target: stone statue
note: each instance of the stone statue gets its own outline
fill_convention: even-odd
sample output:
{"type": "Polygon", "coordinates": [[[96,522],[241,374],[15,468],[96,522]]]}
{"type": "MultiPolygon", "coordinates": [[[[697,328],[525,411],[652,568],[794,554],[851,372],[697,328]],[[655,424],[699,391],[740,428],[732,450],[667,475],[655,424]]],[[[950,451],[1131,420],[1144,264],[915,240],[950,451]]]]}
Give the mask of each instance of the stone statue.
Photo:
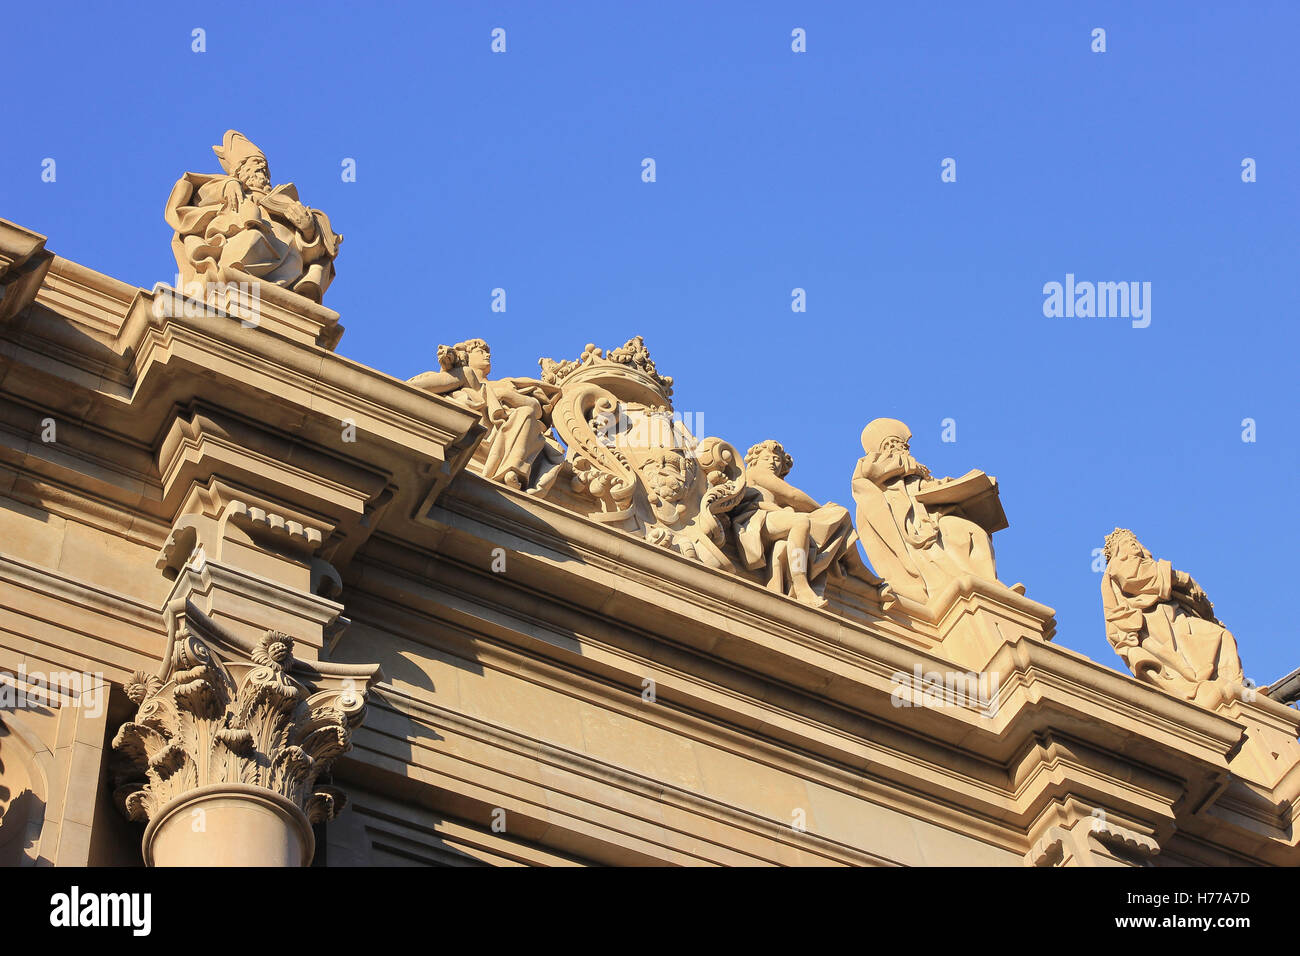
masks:
{"type": "Polygon", "coordinates": [[[731,516],[738,551],[747,569],[766,568],[769,587],[817,608],[828,603],[813,587],[847,555],[857,539],[848,510],[835,503],[821,504],[784,480],[794,462],[780,443],[769,439],[751,447],[745,457],[745,472],[750,491],[746,498],[732,509],[731,516]]]}
{"type": "Polygon", "coordinates": [[[899,420],[881,418],[868,423],[862,434],[863,458],[858,461],[851,486],[857,507],[857,530],[874,571],[899,595],[924,604],[960,575],[968,574],[993,581],[997,580],[991,534],[1008,525],[998,499],[996,480],[976,470],[958,479],[933,479],[928,469],[910,455],[910,429],[899,420]]]}
{"type": "Polygon", "coordinates": [[[334,233],[324,212],[301,205],[293,183],[272,187],[266,158],[260,149],[235,130],[227,130],[221,147],[213,147],[225,174],[185,173],[174,187],[166,203],[165,219],[175,232],[172,244],[182,283],[250,281],[259,279],[292,290],[319,304],[335,273],[333,264],[343,237],[334,233]]]}
{"type": "Polygon", "coordinates": [[[609,351],[589,343],[576,360],[540,359],[543,381],[561,389],[552,414],[555,432],[564,444],[570,493],[587,504],[589,517],[710,567],[747,576],[758,571],[768,588],[814,607],[825,607],[824,584],[833,575],[850,574],[879,589],[882,583],[865,568],[854,546],[857,540],[848,510],[834,503],[822,505],[784,480],[793,463],[778,441],[765,441],[753,447],[744,459],[732,445],[715,436],[697,438],[672,407],[672,378],[659,373],[640,335],[609,351]]]}
{"type": "Polygon", "coordinates": [[[1130,530],[1116,528],[1105,540],[1104,556],[1108,559],[1101,585],[1107,638],[1135,676],[1173,694],[1209,707],[1236,697],[1244,679],[1235,637],[1214,617],[1213,606],[1201,586],[1187,573],[1173,569],[1169,561],[1154,559],[1130,530]]]}
{"type": "Polygon", "coordinates": [[[489,432],[484,444],[488,453],[482,469],[484,476],[514,488],[544,493],[558,474],[563,457],[563,448],[546,434],[550,431],[549,416],[560,389],[535,379],[519,378],[488,379],[491,372],[490,346],[482,339],[473,339],[450,346],[442,345],[438,348],[439,371],[426,372],[409,380],[410,384],[436,394],[443,395],[479,413],[489,432]]]}

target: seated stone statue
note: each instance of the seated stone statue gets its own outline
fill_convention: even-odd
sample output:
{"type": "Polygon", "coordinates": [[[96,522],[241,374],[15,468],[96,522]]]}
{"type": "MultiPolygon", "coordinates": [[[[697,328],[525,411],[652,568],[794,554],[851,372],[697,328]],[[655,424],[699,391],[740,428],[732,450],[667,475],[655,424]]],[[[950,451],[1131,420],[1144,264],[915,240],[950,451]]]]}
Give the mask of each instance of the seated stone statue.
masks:
{"type": "Polygon", "coordinates": [[[272,187],[265,155],[239,132],[228,130],[220,147],[213,147],[224,171],[223,175],[186,173],[175,185],[167,201],[165,218],[175,231],[172,243],[182,283],[247,281],[248,276],[284,287],[318,303],[334,276],[334,261],[343,237],[334,233],[324,212],[303,206],[293,183],[272,187]]]}
{"type": "Polygon", "coordinates": [[[975,498],[964,499],[967,489],[982,502],[996,501],[995,484],[981,472],[972,472],[960,479],[933,480],[928,469],[910,455],[910,428],[895,419],[875,419],[861,433],[865,456],[858,461],[851,484],[857,508],[857,530],[871,566],[897,594],[923,604],[964,573],[997,581],[990,529],[1006,525],[999,506],[982,510],[999,517],[979,523],[966,516],[966,508],[975,498]]]}
{"type": "Polygon", "coordinates": [[[1104,552],[1107,562],[1101,585],[1107,638],[1135,676],[1174,694],[1211,708],[1238,695],[1243,679],[1242,667],[1234,636],[1215,618],[1212,605],[1201,586],[1188,574],[1173,569],[1169,561],[1154,559],[1130,530],[1116,528],[1106,539],[1104,552]]]}
{"type": "Polygon", "coordinates": [[[544,493],[558,474],[563,457],[563,448],[548,436],[550,414],[560,388],[533,379],[521,378],[488,379],[491,369],[490,347],[483,339],[471,339],[452,346],[440,345],[438,351],[440,370],[423,373],[409,380],[409,384],[446,397],[480,413],[489,431],[484,443],[487,453],[483,468],[484,476],[512,487],[544,493]]]}
{"type": "Polygon", "coordinates": [[[784,480],[794,463],[781,444],[768,439],[750,448],[745,457],[745,475],[750,491],[732,510],[731,517],[738,552],[746,569],[766,568],[768,586],[813,607],[825,607],[828,601],[815,590],[829,572],[848,557],[856,540],[849,511],[836,503],[821,504],[784,480]]]}

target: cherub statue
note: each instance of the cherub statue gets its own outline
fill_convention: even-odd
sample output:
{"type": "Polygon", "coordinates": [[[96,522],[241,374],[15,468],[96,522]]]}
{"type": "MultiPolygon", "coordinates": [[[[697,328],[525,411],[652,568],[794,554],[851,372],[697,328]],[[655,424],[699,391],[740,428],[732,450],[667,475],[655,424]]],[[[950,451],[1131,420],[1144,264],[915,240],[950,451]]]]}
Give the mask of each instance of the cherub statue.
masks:
{"type": "Polygon", "coordinates": [[[491,371],[490,349],[485,340],[475,338],[451,346],[439,345],[438,352],[440,370],[423,373],[409,380],[412,385],[448,398],[481,413],[483,422],[490,429],[485,442],[487,456],[483,468],[484,476],[512,487],[544,495],[558,475],[563,458],[563,447],[548,435],[550,412],[559,393],[558,387],[528,378],[487,379],[491,371]]]}
{"type": "Polygon", "coordinates": [[[1107,638],[1135,676],[1169,692],[1209,707],[1236,697],[1244,680],[1235,637],[1218,621],[1206,593],[1189,574],[1173,569],[1169,561],[1154,559],[1130,530],[1117,528],[1105,540],[1104,556],[1108,560],[1101,585],[1107,638]]]}
{"type": "Polygon", "coordinates": [[[745,457],[745,479],[751,491],[732,510],[730,515],[736,546],[745,568],[766,568],[768,586],[813,607],[825,607],[828,601],[816,590],[830,571],[857,553],[853,546],[857,539],[848,510],[835,503],[821,504],[785,480],[794,463],[779,441],[767,440],[751,447],[745,457]]]}
{"type": "Polygon", "coordinates": [[[327,215],[300,203],[293,183],[272,187],[266,158],[261,150],[236,130],[227,130],[222,145],[213,147],[225,174],[185,173],[173,188],[166,205],[165,218],[175,231],[172,244],[182,283],[193,281],[220,282],[247,281],[249,276],[290,289],[319,304],[335,273],[334,261],[343,238],[333,232],[327,215]]]}

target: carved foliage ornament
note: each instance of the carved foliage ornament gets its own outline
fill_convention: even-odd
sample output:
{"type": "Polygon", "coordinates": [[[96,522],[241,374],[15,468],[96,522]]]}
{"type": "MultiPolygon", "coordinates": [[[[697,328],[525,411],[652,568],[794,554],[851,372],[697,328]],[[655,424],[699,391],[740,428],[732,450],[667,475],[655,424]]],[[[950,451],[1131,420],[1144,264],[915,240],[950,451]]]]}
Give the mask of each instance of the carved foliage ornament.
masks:
{"type": "Polygon", "coordinates": [[[223,783],[261,786],[292,800],[315,823],[333,818],[346,802],[340,790],[319,783],[337,757],[351,748],[351,732],[363,721],[366,687],[380,676],[377,667],[299,663],[292,657],[293,638],[270,630],[256,644],[227,633],[189,603],[171,619],[169,651],[159,675],[134,674],[125,691],[138,708],[136,716],[121,727],[112,743],[119,756],[117,802],[132,820],[150,820],[169,802],[199,787],[223,783]]]}

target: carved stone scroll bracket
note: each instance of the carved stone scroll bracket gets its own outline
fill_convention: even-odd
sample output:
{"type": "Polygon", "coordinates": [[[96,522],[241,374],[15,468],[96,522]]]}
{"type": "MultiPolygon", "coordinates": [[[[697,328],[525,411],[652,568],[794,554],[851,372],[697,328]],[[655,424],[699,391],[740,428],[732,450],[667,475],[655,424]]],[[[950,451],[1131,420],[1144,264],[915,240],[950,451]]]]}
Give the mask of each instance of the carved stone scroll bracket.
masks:
{"type": "Polygon", "coordinates": [[[351,735],[364,718],[366,695],[383,676],[378,665],[351,665],[296,660],[290,635],[270,630],[255,642],[222,626],[184,597],[175,597],[165,609],[169,640],[162,664],[156,675],[136,674],[126,685],[126,694],[137,706],[136,716],[121,726],[112,744],[117,754],[117,804],[130,819],[149,822],[144,841],[144,858],[150,865],[303,865],[311,859],[310,824],[333,818],[346,802],[343,793],[326,782],[334,760],[351,748],[351,735]]]}
{"type": "Polygon", "coordinates": [[[1150,865],[1149,860],[1160,852],[1160,844],[1152,834],[1145,832],[1134,822],[1120,819],[1103,808],[1089,807],[1071,798],[1054,805],[1041,821],[1033,844],[1025,856],[1025,865],[1033,867],[1138,867],[1150,865]]]}
{"type": "Polygon", "coordinates": [[[335,527],[331,522],[289,507],[264,496],[256,495],[219,480],[193,487],[173,528],[159,553],[157,567],[173,580],[196,546],[202,545],[212,559],[234,564],[244,564],[286,584],[307,589],[312,575],[310,569],[313,559],[335,527]]]}
{"type": "Polygon", "coordinates": [[[337,638],[343,581],[337,569],[318,554],[335,526],[317,517],[232,486],[218,479],[192,488],[184,508],[160,550],[156,564],[167,578],[179,582],[187,569],[194,571],[188,596],[200,610],[252,640],[269,628],[297,635],[301,657],[310,657],[327,639],[327,633],[337,638]]]}
{"type": "Polygon", "coordinates": [[[608,515],[622,515],[630,508],[637,481],[631,465],[618,448],[603,440],[592,423],[603,416],[611,418],[618,412],[618,399],[599,385],[585,382],[567,390],[562,394],[553,411],[554,426],[569,450],[568,454],[573,472],[573,488],[599,502],[599,512],[608,515]]]}

